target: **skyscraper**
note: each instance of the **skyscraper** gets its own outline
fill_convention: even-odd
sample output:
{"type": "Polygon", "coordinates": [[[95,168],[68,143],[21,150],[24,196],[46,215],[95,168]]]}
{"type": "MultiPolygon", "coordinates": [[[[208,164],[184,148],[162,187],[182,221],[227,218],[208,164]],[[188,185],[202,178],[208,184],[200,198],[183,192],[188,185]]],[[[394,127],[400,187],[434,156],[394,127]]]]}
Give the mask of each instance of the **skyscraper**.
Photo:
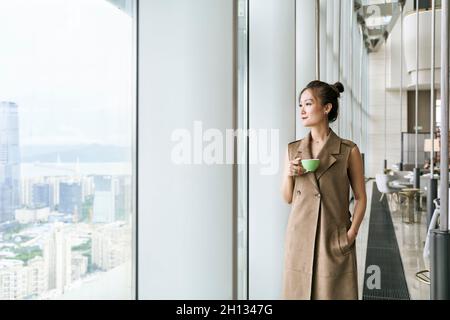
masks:
{"type": "Polygon", "coordinates": [[[50,184],[46,183],[37,183],[32,186],[32,201],[33,205],[35,208],[42,207],[52,207],[53,205],[53,192],[52,187],[50,184]]]}
{"type": "Polygon", "coordinates": [[[115,203],[115,185],[113,177],[109,176],[95,176],[94,180],[95,188],[94,200],[93,211],[93,223],[109,223],[115,221],[115,203]]]}
{"type": "Polygon", "coordinates": [[[70,235],[62,223],[55,223],[52,227],[52,231],[45,240],[43,254],[46,265],[46,269],[48,270],[48,289],[56,289],[59,293],[63,293],[65,289],[72,282],[72,268],[71,263],[72,255],[71,250],[72,244],[70,235]]]}
{"type": "Polygon", "coordinates": [[[82,209],[82,200],[81,183],[71,183],[61,182],[59,189],[59,212],[65,213],[76,214],[74,213],[80,214],[80,210],[82,209]]]}
{"type": "Polygon", "coordinates": [[[19,136],[18,105],[12,102],[0,102],[0,223],[13,220],[14,218],[14,210],[20,206],[20,161],[19,136]]]}

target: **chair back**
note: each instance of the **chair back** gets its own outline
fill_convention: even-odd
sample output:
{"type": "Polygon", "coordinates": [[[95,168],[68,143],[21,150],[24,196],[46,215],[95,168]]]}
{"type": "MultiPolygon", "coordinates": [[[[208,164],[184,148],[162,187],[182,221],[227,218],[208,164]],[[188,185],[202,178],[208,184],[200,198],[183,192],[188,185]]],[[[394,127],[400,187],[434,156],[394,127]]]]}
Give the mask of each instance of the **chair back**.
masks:
{"type": "Polygon", "coordinates": [[[388,186],[388,182],[394,179],[395,179],[395,177],[383,174],[376,174],[376,183],[378,190],[382,193],[390,193],[394,191],[388,186]]]}
{"type": "Polygon", "coordinates": [[[394,171],[394,175],[396,179],[396,180],[400,180],[405,182],[409,182],[411,180],[405,176],[413,175],[411,171],[397,171],[395,172],[394,171]]]}

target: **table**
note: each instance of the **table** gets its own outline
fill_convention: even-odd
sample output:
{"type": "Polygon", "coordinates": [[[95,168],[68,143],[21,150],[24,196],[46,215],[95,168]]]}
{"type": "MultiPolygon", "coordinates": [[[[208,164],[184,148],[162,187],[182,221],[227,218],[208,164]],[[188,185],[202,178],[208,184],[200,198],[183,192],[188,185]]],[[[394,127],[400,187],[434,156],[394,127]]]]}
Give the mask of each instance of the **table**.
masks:
{"type": "Polygon", "coordinates": [[[420,223],[420,214],[414,204],[414,200],[417,196],[421,197],[420,196],[422,192],[420,189],[412,188],[404,188],[403,190],[399,192],[399,196],[402,197],[406,198],[406,208],[404,207],[401,208],[402,214],[402,221],[405,223],[413,223],[417,222],[420,223]],[[406,215],[405,213],[406,210],[406,215]]]}

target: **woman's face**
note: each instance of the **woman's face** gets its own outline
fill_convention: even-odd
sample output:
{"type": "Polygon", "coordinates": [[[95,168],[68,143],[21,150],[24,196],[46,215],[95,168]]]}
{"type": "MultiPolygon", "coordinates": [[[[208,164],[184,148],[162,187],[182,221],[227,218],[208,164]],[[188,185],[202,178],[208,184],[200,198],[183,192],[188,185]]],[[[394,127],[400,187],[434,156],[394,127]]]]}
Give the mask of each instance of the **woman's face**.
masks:
{"type": "Polygon", "coordinates": [[[301,96],[300,103],[300,109],[302,122],[305,127],[314,127],[322,122],[327,120],[328,116],[326,110],[314,96],[309,88],[308,90],[305,90],[301,96]]]}

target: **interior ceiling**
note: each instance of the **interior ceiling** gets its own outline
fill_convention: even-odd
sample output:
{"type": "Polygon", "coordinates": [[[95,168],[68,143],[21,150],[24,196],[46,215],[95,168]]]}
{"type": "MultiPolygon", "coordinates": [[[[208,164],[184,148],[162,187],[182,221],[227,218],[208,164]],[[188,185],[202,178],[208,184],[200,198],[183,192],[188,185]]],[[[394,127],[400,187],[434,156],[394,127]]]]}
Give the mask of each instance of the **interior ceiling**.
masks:
{"type": "MultiPolygon", "coordinates": [[[[400,15],[400,6],[404,4],[406,0],[354,0],[354,9],[357,15],[357,22],[361,25],[366,48],[370,52],[377,51],[380,46],[392,30],[400,15]]],[[[133,16],[132,0],[106,0],[120,9],[133,16]]]]}
{"type": "Polygon", "coordinates": [[[405,0],[392,1],[376,0],[355,0],[355,9],[357,16],[358,23],[361,25],[366,48],[367,48],[369,52],[377,51],[380,46],[392,30],[400,15],[400,6],[404,4],[405,0]]]}

